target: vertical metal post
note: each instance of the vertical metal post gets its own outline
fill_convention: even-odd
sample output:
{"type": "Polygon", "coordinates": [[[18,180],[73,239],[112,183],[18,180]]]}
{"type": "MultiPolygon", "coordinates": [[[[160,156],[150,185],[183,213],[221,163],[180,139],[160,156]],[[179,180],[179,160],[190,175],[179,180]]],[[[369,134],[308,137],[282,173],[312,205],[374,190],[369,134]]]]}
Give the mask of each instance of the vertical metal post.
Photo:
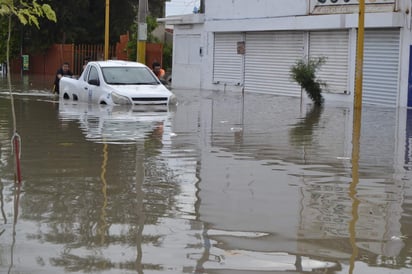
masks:
{"type": "Polygon", "coordinates": [[[363,68],[364,46],[364,31],[365,9],[365,0],[359,0],[359,16],[358,23],[357,46],[357,56],[356,60],[355,81],[355,85],[354,108],[362,108],[362,95],[363,73],[363,68]]]}
{"type": "Polygon", "coordinates": [[[364,29],[365,7],[365,0],[359,0],[359,18],[358,25],[357,46],[357,50],[355,84],[355,91],[353,112],[353,125],[352,148],[352,181],[349,187],[349,195],[352,200],[352,218],[349,224],[349,237],[352,248],[352,254],[350,260],[349,274],[354,273],[355,263],[357,256],[358,258],[359,251],[356,242],[356,224],[359,218],[358,209],[359,209],[360,201],[357,197],[357,186],[359,182],[359,171],[360,145],[361,125],[362,103],[363,65],[364,41],[364,29]]]}
{"type": "Polygon", "coordinates": [[[146,49],[147,31],[147,27],[146,20],[148,8],[148,0],[139,0],[138,17],[138,31],[137,52],[137,61],[141,63],[145,64],[146,54],[146,49]]]}
{"type": "Polygon", "coordinates": [[[108,60],[109,58],[109,16],[110,4],[110,0],[106,0],[105,17],[105,35],[104,52],[104,60],[108,60]]]}

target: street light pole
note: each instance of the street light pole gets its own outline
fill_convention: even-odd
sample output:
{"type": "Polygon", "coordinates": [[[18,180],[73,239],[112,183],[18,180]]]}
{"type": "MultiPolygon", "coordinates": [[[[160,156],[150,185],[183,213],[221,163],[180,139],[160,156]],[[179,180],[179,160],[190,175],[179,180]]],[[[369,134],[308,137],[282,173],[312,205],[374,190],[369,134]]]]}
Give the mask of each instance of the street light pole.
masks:
{"type": "Polygon", "coordinates": [[[356,65],[355,80],[356,86],[355,84],[355,89],[354,108],[362,108],[362,92],[363,72],[363,68],[364,46],[364,31],[365,9],[365,0],[359,0],[359,16],[358,23],[357,46],[357,52],[356,65]]]}
{"type": "Polygon", "coordinates": [[[365,0],[360,0],[359,3],[358,37],[357,42],[357,51],[355,79],[356,84],[355,91],[353,113],[353,125],[352,148],[352,181],[349,187],[349,195],[352,201],[352,218],[349,223],[349,237],[352,248],[352,253],[350,259],[349,274],[354,274],[355,262],[359,254],[359,250],[356,241],[356,225],[359,218],[358,208],[359,210],[360,201],[357,196],[357,186],[359,182],[359,169],[360,147],[361,125],[362,103],[362,92],[363,70],[364,39],[364,29],[365,7],[365,0]]]}
{"type": "Polygon", "coordinates": [[[139,0],[138,17],[138,31],[137,52],[137,61],[141,63],[145,64],[146,60],[146,49],[147,31],[147,27],[146,20],[148,8],[148,0],[139,0]]]}

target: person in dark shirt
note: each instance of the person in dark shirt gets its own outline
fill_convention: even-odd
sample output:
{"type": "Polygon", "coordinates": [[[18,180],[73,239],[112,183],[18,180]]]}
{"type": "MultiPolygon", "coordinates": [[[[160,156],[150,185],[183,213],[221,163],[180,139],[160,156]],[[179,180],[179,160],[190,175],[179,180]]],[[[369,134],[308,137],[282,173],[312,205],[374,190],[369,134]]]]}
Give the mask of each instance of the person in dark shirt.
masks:
{"type": "Polygon", "coordinates": [[[68,62],[64,62],[62,66],[62,67],[57,70],[55,79],[54,84],[54,93],[60,94],[59,93],[59,84],[61,77],[65,76],[69,76],[72,77],[73,75],[74,74],[70,71],[69,64],[68,62]]]}

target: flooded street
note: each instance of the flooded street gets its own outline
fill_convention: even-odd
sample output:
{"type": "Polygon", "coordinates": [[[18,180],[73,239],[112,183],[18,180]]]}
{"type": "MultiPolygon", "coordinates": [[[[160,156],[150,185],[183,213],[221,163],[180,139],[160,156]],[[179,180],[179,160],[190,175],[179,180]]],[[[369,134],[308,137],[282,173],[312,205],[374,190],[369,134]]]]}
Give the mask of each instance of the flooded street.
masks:
{"type": "Polygon", "coordinates": [[[15,157],[12,150],[13,120],[6,78],[0,78],[0,273],[199,273],[221,274],[294,273],[395,273],[412,273],[412,110],[363,106],[359,158],[352,162],[353,118],[351,107],[327,105],[322,109],[315,109],[298,98],[278,97],[270,95],[190,90],[172,90],[178,97],[179,106],[169,109],[130,109],[60,101],[50,93],[52,79],[23,77],[13,83],[17,131],[21,138],[21,185],[15,183],[15,157]]]}

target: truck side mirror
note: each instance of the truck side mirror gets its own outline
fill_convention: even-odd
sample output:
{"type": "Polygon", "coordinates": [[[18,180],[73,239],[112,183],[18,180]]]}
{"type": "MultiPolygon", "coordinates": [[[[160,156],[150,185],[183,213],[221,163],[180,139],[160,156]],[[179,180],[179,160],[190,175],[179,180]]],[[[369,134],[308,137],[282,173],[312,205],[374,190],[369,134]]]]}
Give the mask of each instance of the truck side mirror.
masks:
{"type": "Polygon", "coordinates": [[[97,79],[90,79],[89,78],[88,83],[92,85],[99,86],[100,84],[99,80],[97,79]]]}

